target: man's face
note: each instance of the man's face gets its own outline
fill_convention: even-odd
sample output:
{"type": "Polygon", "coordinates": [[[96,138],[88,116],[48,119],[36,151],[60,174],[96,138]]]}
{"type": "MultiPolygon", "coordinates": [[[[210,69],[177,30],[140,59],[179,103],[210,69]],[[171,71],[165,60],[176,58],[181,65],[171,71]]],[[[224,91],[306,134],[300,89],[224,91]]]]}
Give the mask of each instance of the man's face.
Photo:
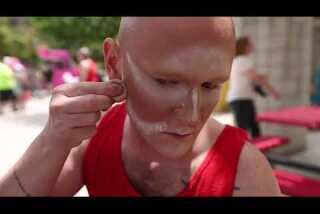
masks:
{"type": "Polygon", "coordinates": [[[164,143],[177,144],[194,142],[200,131],[212,112],[218,100],[221,86],[228,78],[232,60],[232,51],[222,49],[221,47],[203,47],[194,45],[154,57],[150,55],[138,56],[131,56],[128,52],[123,55],[123,69],[128,92],[127,107],[131,121],[140,134],[147,142],[157,146],[164,143]]]}

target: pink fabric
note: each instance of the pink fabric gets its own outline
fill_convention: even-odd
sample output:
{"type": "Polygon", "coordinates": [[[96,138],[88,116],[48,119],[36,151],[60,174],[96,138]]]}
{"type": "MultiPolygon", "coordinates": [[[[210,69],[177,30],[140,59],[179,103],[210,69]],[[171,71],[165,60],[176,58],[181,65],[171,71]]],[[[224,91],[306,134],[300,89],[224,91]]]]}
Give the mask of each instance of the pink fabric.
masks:
{"type": "Polygon", "coordinates": [[[54,69],[53,75],[52,77],[52,81],[53,87],[55,87],[59,85],[64,84],[63,76],[65,72],[69,72],[68,71],[67,69],[54,69]]]}
{"type": "Polygon", "coordinates": [[[48,60],[57,61],[57,60],[67,62],[72,58],[67,50],[59,49],[53,49],[39,48],[37,51],[38,56],[42,59],[44,60],[48,60]]]}
{"type": "Polygon", "coordinates": [[[63,79],[63,75],[68,72],[70,72],[71,75],[75,77],[78,77],[79,75],[79,70],[75,67],[73,67],[71,68],[54,69],[53,71],[53,75],[52,80],[53,87],[55,87],[57,86],[65,83],[63,79]]]}
{"type": "Polygon", "coordinates": [[[273,148],[279,147],[285,144],[289,143],[289,139],[285,137],[277,136],[265,136],[261,137],[255,138],[249,141],[256,146],[260,151],[265,152],[273,148]]]}
{"type": "Polygon", "coordinates": [[[53,87],[60,85],[65,83],[63,79],[63,75],[67,72],[70,72],[72,76],[78,77],[79,75],[79,70],[75,67],[71,67],[69,63],[72,59],[70,54],[68,50],[60,49],[56,49],[38,48],[37,51],[38,56],[43,60],[54,61],[59,61],[64,63],[64,67],[62,68],[57,68],[57,66],[53,66],[53,75],[52,79],[53,87]]]}
{"type": "Polygon", "coordinates": [[[274,174],[278,180],[282,193],[292,196],[320,196],[320,180],[315,179],[306,177],[303,176],[295,173],[284,170],[278,169],[274,169],[274,174]]]}
{"type": "Polygon", "coordinates": [[[320,129],[320,107],[316,106],[301,106],[297,107],[292,107],[281,109],[280,110],[261,113],[257,115],[257,121],[271,122],[284,124],[298,126],[302,126],[311,129],[320,129]]]}

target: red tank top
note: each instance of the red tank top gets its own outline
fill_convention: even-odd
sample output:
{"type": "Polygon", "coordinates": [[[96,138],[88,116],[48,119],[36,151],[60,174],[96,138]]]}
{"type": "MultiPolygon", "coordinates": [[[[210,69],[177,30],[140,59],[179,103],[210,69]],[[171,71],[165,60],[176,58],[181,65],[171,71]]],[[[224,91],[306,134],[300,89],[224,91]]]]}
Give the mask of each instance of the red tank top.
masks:
{"type": "MultiPolygon", "coordinates": [[[[125,102],[114,106],[102,120],[99,126],[96,134],[89,143],[85,154],[83,167],[84,173],[84,181],[90,196],[141,196],[141,194],[131,185],[126,173],[121,157],[121,142],[125,117],[127,115],[125,102]]],[[[204,160],[190,179],[186,186],[177,196],[232,196],[239,159],[242,148],[248,137],[246,132],[241,129],[226,125],[224,129],[218,137],[216,142],[207,154],[204,160]]]]}
{"type": "Polygon", "coordinates": [[[99,80],[98,75],[97,64],[91,59],[87,59],[89,63],[88,74],[87,72],[87,77],[86,81],[97,82],[99,80]]]}

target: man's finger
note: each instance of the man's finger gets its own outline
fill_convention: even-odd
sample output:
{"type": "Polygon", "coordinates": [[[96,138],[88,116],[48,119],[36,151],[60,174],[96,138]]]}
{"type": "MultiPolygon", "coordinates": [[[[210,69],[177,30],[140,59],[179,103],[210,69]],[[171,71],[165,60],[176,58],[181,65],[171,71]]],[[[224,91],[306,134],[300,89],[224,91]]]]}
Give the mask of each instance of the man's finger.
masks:
{"type": "Polygon", "coordinates": [[[120,84],[113,83],[109,81],[110,82],[83,82],[79,83],[65,84],[60,86],[55,89],[56,92],[61,93],[69,97],[73,97],[78,96],[90,94],[103,95],[113,97],[121,95],[123,89],[120,84]]]}
{"type": "Polygon", "coordinates": [[[107,109],[113,104],[113,100],[107,96],[91,94],[81,96],[73,97],[64,97],[63,102],[64,107],[63,108],[63,113],[71,114],[82,113],[87,113],[101,111],[107,109]]]}

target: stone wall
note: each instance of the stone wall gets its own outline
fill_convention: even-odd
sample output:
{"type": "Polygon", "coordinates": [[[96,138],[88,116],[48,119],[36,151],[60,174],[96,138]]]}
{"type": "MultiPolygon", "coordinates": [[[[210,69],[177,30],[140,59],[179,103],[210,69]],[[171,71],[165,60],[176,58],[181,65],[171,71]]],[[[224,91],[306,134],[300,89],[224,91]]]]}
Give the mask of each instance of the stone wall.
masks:
{"type": "MultiPolygon", "coordinates": [[[[250,35],[255,46],[254,61],[259,72],[267,74],[271,83],[282,95],[282,99],[278,101],[273,100],[271,97],[261,98],[257,96],[256,103],[258,112],[268,111],[282,107],[309,104],[309,90],[312,66],[312,49],[313,21],[313,17],[235,17],[235,23],[237,36],[244,35],[250,35]]],[[[289,136],[293,142],[286,147],[276,150],[276,152],[285,153],[291,153],[303,149],[305,144],[306,130],[302,128],[297,128],[274,124],[261,123],[261,126],[263,134],[277,134],[289,136]]]]}

